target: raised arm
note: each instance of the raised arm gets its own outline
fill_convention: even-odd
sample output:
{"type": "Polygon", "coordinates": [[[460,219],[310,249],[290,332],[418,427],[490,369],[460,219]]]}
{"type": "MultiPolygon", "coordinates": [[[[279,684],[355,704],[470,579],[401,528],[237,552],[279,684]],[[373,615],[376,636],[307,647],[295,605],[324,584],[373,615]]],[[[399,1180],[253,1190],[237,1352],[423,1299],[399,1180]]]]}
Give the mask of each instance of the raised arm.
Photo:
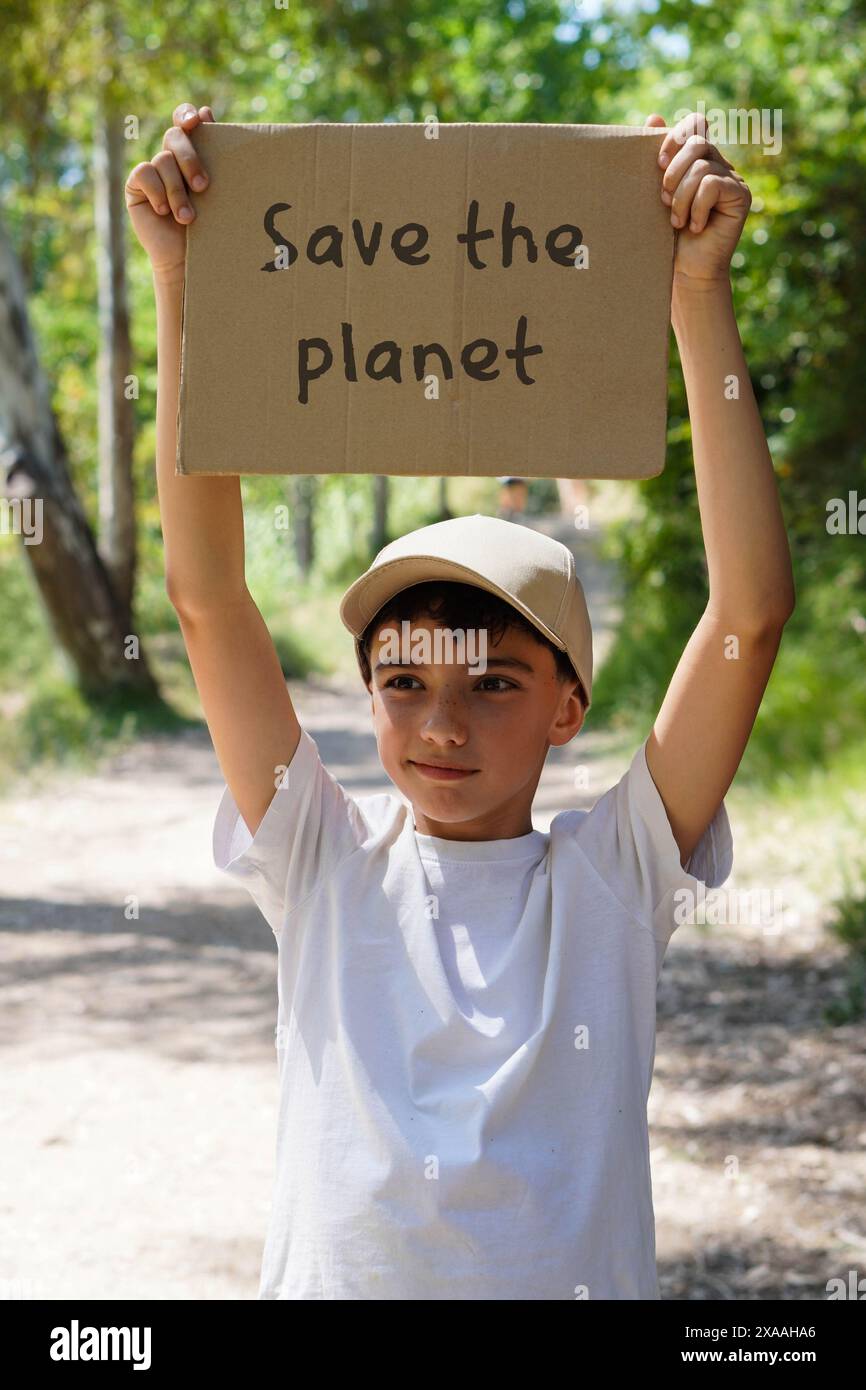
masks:
{"type": "Polygon", "coordinates": [[[178,106],[161,150],[152,161],[135,166],[126,183],[126,201],[135,232],[151,259],[157,312],[157,485],[165,558],[165,585],[178,619],[212,741],[225,780],[249,830],[254,834],[275,792],[279,768],[290,763],[300,739],[300,728],[271,637],[245,582],[244,529],[239,477],[188,477],[175,474],[186,226],[197,215],[189,188],[198,188],[195,179],[208,177],[189,136],[203,120],[214,120],[210,107],[178,106]]]}
{"type": "MultiPolygon", "coordinates": [[[[705,139],[706,118],[693,114],[673,129],[661,146],[660,159],[667,154],[663,185],[678,234],[671,317],[680,352],[688,399],[698,500],[709,575],[709,601],[675,671],[647,743],[647,765],[663,800],[684,866],[732,782],[745,749],[777,654],[783,628],[795,605],[791,560],[774,471],[736,325],[728,268],[751,202],[750,192],[727,160],[705,139]]],[[[647,124],[666,124],[660,115],[647,124]]]]}

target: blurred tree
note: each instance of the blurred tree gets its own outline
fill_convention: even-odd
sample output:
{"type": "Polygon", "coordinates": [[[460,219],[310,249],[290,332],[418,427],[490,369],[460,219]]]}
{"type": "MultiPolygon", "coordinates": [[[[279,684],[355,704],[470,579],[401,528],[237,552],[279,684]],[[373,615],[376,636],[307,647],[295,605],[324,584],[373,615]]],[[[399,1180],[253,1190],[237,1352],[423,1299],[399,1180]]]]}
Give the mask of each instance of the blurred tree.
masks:
{"type": "MultiPolygon", "coordinates": [[[[30,335],[23,280],[10,243],[3,245],[9,271],[1,311],[7,318],[2,346],[13,353],[24,343],[24,357],[1,362],[0,425],[4,430],[9,489],[45,501],[45,526],[42,544],[25,546],[55,632],[75,668],[80,687],[89,694],[103,696],[119,685],[153,693],[155,688],[140,643],[136,660],[125,660],[120,637],[132,634],[136,539],[132,459],[135,401],[127,391],[131,370],[125,259],[126,219],[122,192],[131,152],[123,137],[133,93],[147,91],[153,19],[131,3],[112,7],[103,0],[86,0],[71,9],[55,1],[10,0],[0,15],[0,47],[4,93],[2,128],[17,157],[16,171],[21,181],[15,216],[28,292],[33,293],[51,266],[38,264],[36,245],[45,250],[37,215],[41,186],[70,177],[74,186],[89,158],[93,177],[93,207],[88,247],[97,265],[98,338],[87,345],[98,363],[98,534],[96,541],[75,492],[61,430],[50,409],[50,393],[30,335]],[[18,389],[27,405],[25,412],[12,407],[18,389]],[[78,99],[72,108],[65,101],[75,91],[78,99]]],[[[187,55],[173,44],[168,64],[178,77],[187,55]]],[[[167,40],[175,16],[167,12],[156,22],[167,40]]],[[[73,228],[71,219],[55,229],[58,243],[73,228]]],[[[218,32],[225,34],[222,17],[216,17],[218,32]]]]}
{"type": "Polygon", "coordinates": [[[438,486],[438,520],[446,520],[451,518],[453,514],[450,509],[448,494],[448,478],[443,476],[439,479],[438,486]]]}
{"type": "Polygon", "coordinates": [[[382,475],[374,475],[372,480],[373,486],[373,522],[370,540],[371,551],[375,554],[388,543],[388,519],[389,477],[382,475]]]}
{"type": "Polygon", "coordinates": [[[98,271],[99,332],[98,374],[99,548],[122,608],[131,614],[136,564],[136,536],[132,464],[133,460],[134,414],[126,389],[132,377],[125,252],[126,218],[123,189],[128,172],[123,127],[123,90],[119,80],[119,59],[122,24],[120,13],[103,4],[96,6],[94,28],[97,93],[93,143],[95,249],[98,271]]]}
{"type": "Polygon", "coordinates": [[[65,447],[50,406],[48,385],[39,364],[29,325],[23,277],[12,246],[0,223],[0,420],[3,430],[3,464],[7,497],[31,500],[40,513],[39,542],[24,546],[57,637],[72,661],[82,690],[93,697],[123,687],[154,694],[153,682],[142,651],[126,646],[130,633],[127,608],[119,602],[109,576],[94,546],[92,534],[68,476],[65,447]]]}
{"type": "Polygon", "coordinates": [[[317,491],[317,479],[315,475],[299,474],[288,479],[293,518],[295,553],[298,570],[302,576],[308,577],[313,567],[315,555],[315,533],[314,522],[317,491]]]}

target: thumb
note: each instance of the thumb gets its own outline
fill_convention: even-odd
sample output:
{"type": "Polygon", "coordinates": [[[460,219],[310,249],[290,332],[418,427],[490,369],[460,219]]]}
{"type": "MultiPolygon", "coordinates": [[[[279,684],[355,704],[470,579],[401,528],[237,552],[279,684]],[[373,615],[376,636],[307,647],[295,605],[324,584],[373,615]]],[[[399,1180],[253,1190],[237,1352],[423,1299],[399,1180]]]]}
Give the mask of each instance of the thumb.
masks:
{"type": "Polygon", "coordinates": [[[646,118],[645,127],[665,127],[667,123],[665,118],[657,113],[652,113],[646,118]]]}

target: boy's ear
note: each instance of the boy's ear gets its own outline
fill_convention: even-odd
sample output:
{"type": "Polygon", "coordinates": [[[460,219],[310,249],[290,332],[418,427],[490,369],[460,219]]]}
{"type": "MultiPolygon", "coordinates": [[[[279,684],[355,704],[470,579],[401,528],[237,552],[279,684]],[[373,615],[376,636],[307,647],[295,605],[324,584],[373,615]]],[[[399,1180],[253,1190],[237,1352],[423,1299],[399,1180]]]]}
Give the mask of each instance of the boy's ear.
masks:
{"type": "Polygon", "coordinates": [[[548,740],[552,746],[563,746],[576,736],[582,727],[586,716],[586,707],[579,693],[579,687],[574,686],[575,700],[570,703],[577,706],[577,714],[573,712],[571,718],[566,718],[565,714],[561,715],[548,735],[548,740]]]}

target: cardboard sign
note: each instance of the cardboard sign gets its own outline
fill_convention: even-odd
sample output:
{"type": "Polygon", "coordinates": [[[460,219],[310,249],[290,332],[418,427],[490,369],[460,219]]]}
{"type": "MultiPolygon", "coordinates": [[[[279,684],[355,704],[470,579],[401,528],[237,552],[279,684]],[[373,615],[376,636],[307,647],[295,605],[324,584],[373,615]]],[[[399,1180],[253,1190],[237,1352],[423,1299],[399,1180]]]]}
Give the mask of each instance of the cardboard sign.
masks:
{"type": "Polygon", "coordinates": [[[191,137],[212,178],[187,234],[177,473],[193,475],[335,473],[645,478],[664,467],[670,310],[675,235],[660,195],[659,150],[665,131],[616,126],[428,122],[400,124],[201,125],[191,137]]]}

